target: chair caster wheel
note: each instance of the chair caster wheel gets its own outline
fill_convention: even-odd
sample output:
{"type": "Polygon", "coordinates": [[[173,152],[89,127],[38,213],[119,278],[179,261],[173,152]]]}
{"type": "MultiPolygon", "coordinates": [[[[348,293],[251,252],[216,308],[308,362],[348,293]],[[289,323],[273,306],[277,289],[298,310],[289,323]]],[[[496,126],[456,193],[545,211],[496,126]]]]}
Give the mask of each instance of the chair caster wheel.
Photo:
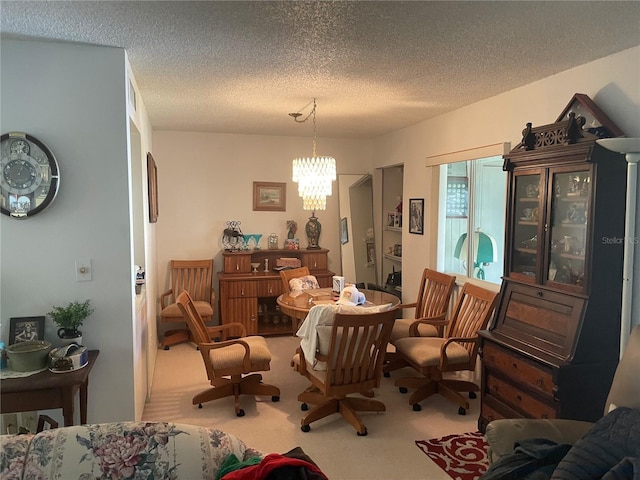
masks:
{"type": "Polygon", "coordinates": [[[302,425],[301,427],[301,431],[306,433],[310,431],[310,426],[308,425],[302,425]]]}
{"type": "Polygon", "coordinates": [[[458,415],[466,415],[466,409],[462,407],[459,407],[458,411],[458,415]]]}
{"type": "Polygon", "coordinates": [[[409,390],[405,387],[399,387],[399,392],[403,394],[406,394],[408,391],[409,390]]]}
{"type": "Polygon", "coordinates": [[[357,431],[357,436],[367,436],[368,432],[366,428],[365,427],[364,432],[357,431]]]}
{"type": "Polygon", "coordinates": [[[164,346],[164,350],[167,351],[171,348],[168,346],[164,346]]]}
{"type": "Polygon", "coordinates": [[[272,396],[271,400],[273,401],[271,402],[278,402],[280,400],[280,396],[272,396]]]}
{"type": "Polygon", "coordinates": [[[239,417],[241,417],[245,416],[245,411],[242,409],[241,409],[235,414],[239,417]]]}
{"type": "Polygon", "coordinates": [[[415,404],[412,406],[413,410],[414,411],[421,411],[421,405],[419,404],[415,404]]]}
{"type": "Polygon", "coordinates": [[[309,408],[308,404],[304,403],[302,403],[301,406],[301,410],[304,411],[308,411],[309,408]]]}
{"type": "Polygon", "coordinates": [[[390,373],[388,372],[383,372],[383,376],[386,378],[389,378],[390,377],[390,373]]]}
{"type": "Polygon", "coordinates": [[[475,399],[477,398],[477,394],[474,392],[469,392],[469,398],[471,399],[475,399]]]}

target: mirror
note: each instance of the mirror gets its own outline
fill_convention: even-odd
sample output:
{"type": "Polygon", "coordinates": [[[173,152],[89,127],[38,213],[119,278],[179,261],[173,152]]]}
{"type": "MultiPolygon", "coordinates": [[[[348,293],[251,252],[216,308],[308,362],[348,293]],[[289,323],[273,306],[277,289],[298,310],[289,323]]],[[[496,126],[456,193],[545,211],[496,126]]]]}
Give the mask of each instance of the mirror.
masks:
{"type": "Polygon", "coordinates": [[[347,283],[364,283],[377,284],[377,272],[375,262],[375,251],[373,205],[373,184],[371,174],[344,174],[338,176],[340,224],[341,228],[341,253],[342,273],[347,283]],[[342,228],[346,224],[346,231],[342,228]]]}

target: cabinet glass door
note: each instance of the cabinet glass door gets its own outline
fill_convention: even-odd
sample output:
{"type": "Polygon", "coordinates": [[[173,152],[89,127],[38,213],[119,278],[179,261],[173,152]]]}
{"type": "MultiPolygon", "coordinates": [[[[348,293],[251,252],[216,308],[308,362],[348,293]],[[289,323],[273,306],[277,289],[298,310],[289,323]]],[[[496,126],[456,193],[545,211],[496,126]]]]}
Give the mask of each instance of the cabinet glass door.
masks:
{"type": "Polygon", "coordinates": [[[585,272],[585,256],[587,248],[588,216],[590,210],[591,188],[591,170],[557,170],[551,172],[553,194],[551,208],[551,221],[549,227],[550,250],[548,266],[545,281],[563,285],[570,290],[578,292],[584,290],[585,272]]]}
{"type": "Polygon", "coordinates": [[[542,212],[541,211],[541,173],[528,174],[515,174],[514,180],[513,229],[513,236],[511,270],[510,275],[529,282],[536,282],[540,268],[541,248],[539,236],[542,212]]]}

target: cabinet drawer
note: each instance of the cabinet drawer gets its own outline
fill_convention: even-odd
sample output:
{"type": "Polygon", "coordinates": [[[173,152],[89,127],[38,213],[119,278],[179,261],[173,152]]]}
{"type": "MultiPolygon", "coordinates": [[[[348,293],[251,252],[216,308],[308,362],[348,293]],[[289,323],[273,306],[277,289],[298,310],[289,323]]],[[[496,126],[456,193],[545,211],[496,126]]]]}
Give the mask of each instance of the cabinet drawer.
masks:
{"type": "Polygon", "coordinates": [[[225,273],[247,273],[251,272],[251,255],[245,254],[229,254],[224,256],[224,264],[223,268],[225,273]]]}
{"type": "Polygon", "coordinates": [[[555,385],[553,381],[551,371],[543,368],[528,361],[523,358],[493,344],[484,342],[482,359],[483,363],[487,368],[498,370],[508,377],[515,379],[516,382],[526,383],[532,388],[549,397],[553,397],[553,390],[555,385]]]}
{"type": "Polygon", "coordinates": [[[307,266],[311,271],[316,270],[325,270],[328,268],[327,253],[315,254],[304,253],[301,260],[303,266],[307,266]]]}
{"type": "Polygon", "coordinates": [[[283,293],[283,285],[281,280],[262,280],[258,282],[257,289],[257,297],[276,297],[283,293]]]}
{"type": "Polygon", "coordinates": [[[238,298],[253,297],[257,297],[257,289],[256,282],[250,281],[239,281],[237,282],[226,282],[225,289],[226,294],[226,298],[238,298]]]}
{"type": "Polygon", "coordinates": [[[522,412],[527,416],[534,418],[549,419],[556,418],[556,409],[551,405],[530,395],[523,391],[516,385],[511,383],[492,374],[492,372],[487,372],[485,379],[486,384],[485,387],[487,393],[503,401],[509,406],[522,412]]]}

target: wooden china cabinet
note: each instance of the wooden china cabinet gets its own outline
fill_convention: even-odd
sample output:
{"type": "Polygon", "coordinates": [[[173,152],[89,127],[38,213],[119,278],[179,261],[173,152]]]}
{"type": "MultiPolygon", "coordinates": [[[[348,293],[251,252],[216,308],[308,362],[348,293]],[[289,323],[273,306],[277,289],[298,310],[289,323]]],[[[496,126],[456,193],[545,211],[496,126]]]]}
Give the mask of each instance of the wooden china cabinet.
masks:
{"type": "Polygon", "coordinates": [[[626,179],[626,162],[623,156],[609,151],[596,144],[598,138],[622,136],[622,132],[586,95],[576,94],[555,123],[534,128],[529,123],[523,132],[523,141],[504,157],[504,168],[508,173],[505,255],[505,270],[496,312],[489,328],[481,333],[482,382],[481,409],[478,425],[482,432],[490,420],[501,418],[566,418],[594,421],[601,417],[619,355],[626,179]]]}
{"type": "Polygon", "coordinates": [[[239,322],[244,324],[248,335],[293,334],[293,325],[289,317],[280,312],[276,302],[277,297],[284,293],[282,281],[279,272],[274,270],[278,258],[298,258],[303,266],[307,266],[312,274],[316,277],[321,287],[331,287],[334,273],[328,269],[328,249],[301,249],[297,250],[279,249],[262,249],[242,251],[223,251],[223,271],[218,273],[219,287],[219,309],[222,323],[239,322]],[[252,263],[257,264],[256,272],[252,272],[252,263]],[[265,259],[269,268],[265,272],[265,259]]]}

